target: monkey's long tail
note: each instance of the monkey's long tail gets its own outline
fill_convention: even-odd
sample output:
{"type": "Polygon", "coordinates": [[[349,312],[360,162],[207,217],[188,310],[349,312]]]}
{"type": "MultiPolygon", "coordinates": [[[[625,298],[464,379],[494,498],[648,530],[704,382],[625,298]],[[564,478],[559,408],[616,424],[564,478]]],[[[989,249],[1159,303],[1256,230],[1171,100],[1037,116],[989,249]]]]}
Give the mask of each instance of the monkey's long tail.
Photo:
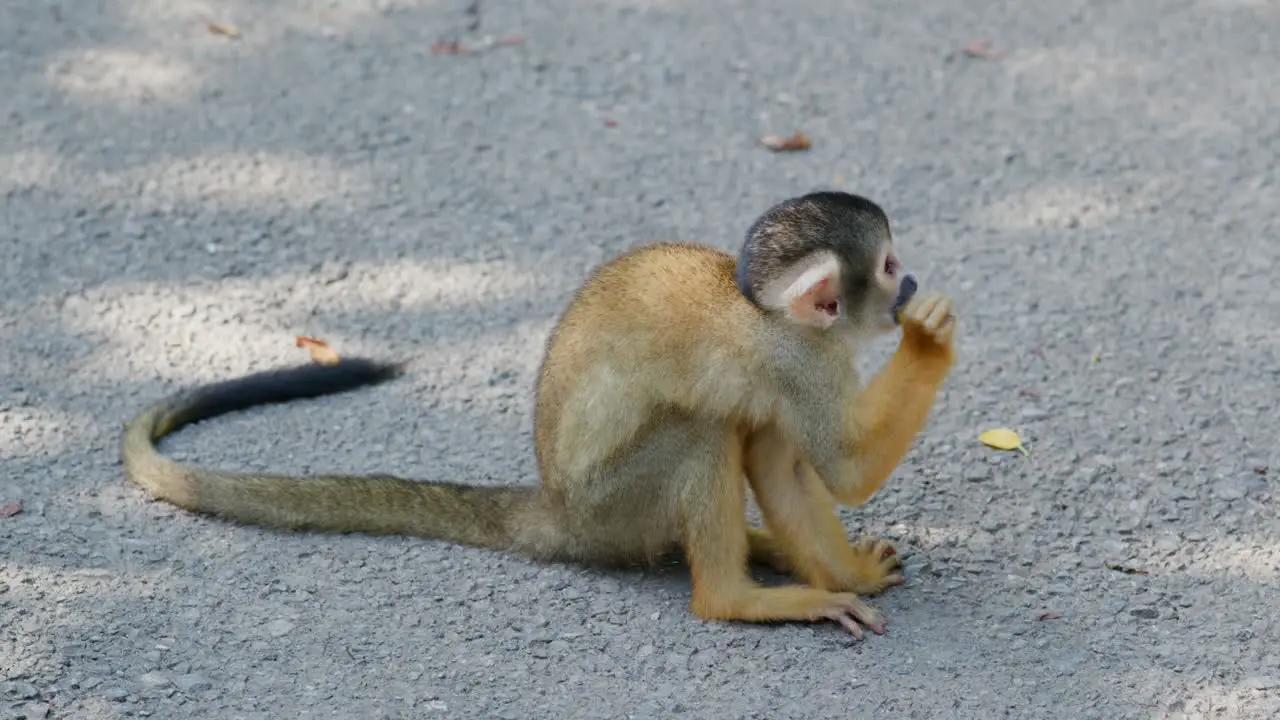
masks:
{"type": "Polygon", "coordinates": [[[403,366],[350,357],[334,365],[310,364],[258,373],[195,388],[145,408],[126,424],[121,447],[126,477],[156,498],[190,511],[202,513],[245,524],[279,529],[345,533],[398,534],[508,551],[550,559],[566,554],[551,519],[542,511],[535,488],[522,486],[492,487],[409,480],[387,475],[348,476],[326,475],[305,477],[222,472],[183,465],[161,455],[157,442],[188,424],[252,407],[338,393],[391,380],[401,374],[403,366]]]}

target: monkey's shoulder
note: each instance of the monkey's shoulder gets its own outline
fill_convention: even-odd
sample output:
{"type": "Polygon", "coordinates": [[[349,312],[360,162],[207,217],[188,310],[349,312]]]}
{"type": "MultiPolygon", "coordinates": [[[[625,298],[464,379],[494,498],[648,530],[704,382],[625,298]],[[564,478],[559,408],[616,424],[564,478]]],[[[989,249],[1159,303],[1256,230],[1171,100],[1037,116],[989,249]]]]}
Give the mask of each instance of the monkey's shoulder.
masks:
{"type": "Polygon", "coordinates": [[[544,366],[545,371],[582,378],[594,368],[632,378],[649,377],[655,382],[697,381],[713,370],[726,371],[750,361],[761,320],[760,311],[740,293],[733,279],[737,258],[711,246],[693,243],[663,242],[640,246],[598,267],[580,287],[552,333],[544,366]]]}
{"type": "Polygon", "coordinates": [[[714,246],[691,242],[662,241],[640,246],[618,256],[595,269],[576,294],[573,305],[613,313],[648,325],[665,321],[680,322],[688,329],[688,323],[723,322],[726,313],[738,313],[753,307],[737,288],[734,279],[736,257],[714,246]]]}

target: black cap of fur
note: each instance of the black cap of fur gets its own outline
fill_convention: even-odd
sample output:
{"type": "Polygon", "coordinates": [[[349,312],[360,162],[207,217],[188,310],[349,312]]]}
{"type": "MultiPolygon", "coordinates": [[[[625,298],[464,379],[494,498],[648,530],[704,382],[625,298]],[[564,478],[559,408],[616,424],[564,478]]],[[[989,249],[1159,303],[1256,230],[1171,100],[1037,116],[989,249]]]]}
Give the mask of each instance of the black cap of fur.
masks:
{"type": "Polygon", "coordinates": [[[881,243],[890,234],[888,218],[880,206],[862,196],[836,191],[820,191],[784,201],[767,210],[750,228],[738,257],[735,280],[745,297],[758,305],[758,293],[768,281],[795,263],[816,252],[831,251],[840,259],[842,266],[857,270],[842,289],[847,299],[861,298],[872,275],[869,269],[877,260],[881,243]]]}

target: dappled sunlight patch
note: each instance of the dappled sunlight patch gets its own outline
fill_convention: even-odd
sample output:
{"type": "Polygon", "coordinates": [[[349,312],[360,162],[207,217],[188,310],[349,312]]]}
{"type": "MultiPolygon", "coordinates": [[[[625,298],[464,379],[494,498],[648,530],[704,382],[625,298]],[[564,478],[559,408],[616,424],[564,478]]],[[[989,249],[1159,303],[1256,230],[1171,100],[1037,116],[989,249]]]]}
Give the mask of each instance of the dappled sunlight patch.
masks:
{"type": "Polygon", "coordinates": [[[1126,198],[1123,202],[1113,194],[1100,187],[1091,189],[1042,185],[1018,194],[1008,196],[978,211],[977,220],[985,225],[1008,231],[1026,230],[1037,228],[1096,228],[1120,216],[1135,205],[1136,198],[1126,198]]]}
{"type": "Polygon", "coordinates": [[[1135,562],[1142,564],[1148,572],[1165,574],[1171,572],[1205,578],[1241,578],[1265,585],[1280,586],[1280,538],[1250,537],[1187,538],[1162,532],[1138,539],[1134,547],[1135,562]]]}
{"type": "MultiPolygon", "coordinates": [[[[159,375],[181,383],[212,380],[274,364],[304,360],[294,342],[301,329],[292,325],[289,318],[303,315],[304,294],[290,292],[290,277],[250,283],[243,280],[185,286],[177,283],[139,283],[95,289],[67,300],[60,318],[69,331],[94,336],[100,345],[77,367],[77,374],[96,381],[124,381],[159,375]]],[[[326,339],[348,353],[360,342],[329,331],[326,339]]]]}
{"type": "Polygon", "coordinates": [[[155,52],[142,52],[125,48],[94,48],[72,51],[54,59],[47,68],[47,78],[54,87],[73,98],[128,106],[146,102],[179,100],[197,91],[200,84],[200,74],[187,62],[169,55],[155,52]]]}
{"type": "Polygon", "coordinates": [[[441,260],[402,260],[390,263],[361,262],[352,265],[349,274],[359,284],[361,300],[376,306],[420,309],[445,308],[532,296],[546,280],[533,272],[531,267],[504,260],[465,262],[449,262],[441,260]]]}
{"type": "Polygon", "coordinates": [[[49,457],[56,456],[88,440],[92,435],[95,422],[91,417],[48,408],[19,406],[0,409],[0,459],[15,459],[27,457],[49,457]]]}
{"type": "Polygon", "coordinates": [[[289,154],[216,152],[187,158],[169,159],[136,167],[104,178],[104,184],[129,185],[142,189],[144,203],[156,206],[167,204],[220,202],[236,207],[256,206],[267,203],[298,209],[309,208],[318,202],[335,198],[351,199],[371,193],[372,182],[366,173],[342,166],[327,158],[294,153],[289,154]]]}
{"type": "Polygon", "coordinates": [[[1227,682],[1215,681],[1201,687],[1179,693],[1174,697],[1169,697],[1161,709],[1171,713],[1176,713],[1175,717],[1246,717],[1234,714],[1246,706],[1252,711],[1247,717],[1276,717],[1272,713],[1280,713],[1280,678],[1280,674],[1274,668],[1257,673],[1246,674],[1239,682],[1227,682]]]}
{"type": "MultiPolygon", "coordinates": [[[[1019,49],[1000,61],[1013,73],[1048,98],[1058,96],[1072,106],[1072,114],[1080,123],[1098,121],[1114,122],[1116,113],[1124,112],[1128,124],[1151,128],[1153,122],[1159,126],[1156,139],[1166,142],[1213,136],[1233,137],[1241,133],[1240,116],[1257,115],[1255,110],[1273,105],[1278,97],[1271,64],[1247,56],[1244,62],[1235,64],[1221,82],[1196,85],[1192,84],[1189,63],[1194,54],[1173,54],[1163,59],[1120,53],[1109,48],[1083,45],[1019,49]],[[1176,81],[1156,80],[1169,77],[1172,67],[1176,81]]],[[[1187,153],[1187,148],[1179,144],[1176,152],[1187,153]]]]}
{"type": "Polygon", "coordinates": [[[46,562],[31,559],[27,557],[11,558],[0,566],[0,580],[8,583],[7,599],[18,603],[33,602],[43,596],[53,596],[59,599],[50,606],[60,608],[55,616],[37,616],[34,620],[42,624],[47,623],[70,627],[84,625],[89,618],[83,611],[91,605],[128,604],[143,594],[152,595],[158,579],[159,572],[141,572],[116,566],[104,568],[78,566],[58,567],[46,562]],[[82,597],[85,603],[81,606],[67,601],[82,597]]]}
{"type": "Polygon", "coordinates": [[[892,537],[904,540],[916,546],[922,551],[948,545],[964,544],[973,549],[989,549],[992,545],[993,537],[988,533],[983,532],[975,526],[968,526],[909,523],[898,523],[888,527],[888,532],[892,537]]]}
{"type": "Polygon", "coordinates": [[[39,151],[24,151],[0,156],[0,189],[39,189],[54,193],[79,195],[87,199],[101,197],[103,191],[141,196],[135,203],[140,211],[167,211],[180,204],[220,205],[225,209],[261,208],[267,206],[308,209],[319,202],[337,199],[350,204],[371,193],[372,181],[366,172],[340,166],[330,159],[296,153],[291,154],[214,152],[192,157],[168,158],[115,171],[94,171],[78,166],[70,159],[39,151]]]}
{"type": "MultiPolygon", "coordinates": [[[[1208,579],[1228,578],[1245,579],[1261,585],[1280,586],[1280,537],[1253,536],[1235,537],[1207,537],[1203,534],[1159,532],[1136,537],[1108,551],[1102,548],[1078,551],[1089,558],[1085,563],[1093,569],[1105,569],[1119,573],[1139,574],[1151,578],[1188,577],[1208,579]]],[[[933,549],[949,546],[962,546],[968,551],[996,551],[1004,541],[974,525],[923,523],[895,523],[886,530],[891,537],[907,542],[926,554],[933,549]]]]}
{"type": "MultiPolygon", "coordinates": [[[[297,335],[321,336],[342,356],[386,353],[377,338],[394,334],[392,330],[370,327],[360,334],[335,330],[326,317],[382,311],[396,328],[420,320],[419,314],[470,308],[469,315],[484,317],[486,304],[530,298],[548,278],[508,261],[453,263],[445,261],[401,260],[386,262],[357,262],[346,268],[335,283],[333,274],[305,271],[290,272],[267,278],[234,278],[197,284],[153,281],[110,284],[66,299],[58,318],[71,333],[92,336],[100,346],[80,364],[79,372],[95,379],[121,380],[158,374],[185,382],[223,377],[255,367],[306,360],[306,353],[296,347],[297,335]]],[[[539,331],[526,334],[506,321],[496,324],[505,312],[493,314],[494,325],[481,321],[465,333],[469,340],[462,344],[437,344],[419,349],[422,355],[445,365],[472,356],[494,343],[515,344],[524,352],[539,353],[550,319],[537,318],[539,331]]]]}
{"type": "Polygon", "coordinates": [[[127,12],[132,22],[146,30],[148,36],[157,41],[188,38],[207,33],[210,23],[233,28],[239,31],[234,41],[253,46],[266,45],[291,32],[300,32],[320,36],[333,36],[359,30],[373,18],[380,16],[384,8],[410,9],[434,4],[436,0],[345,0],[341,1],[289,0],[267,3],[257,3],[233,0],[214,2],[198,0],[126,0],[127,12]]]}
{"type": "Polygon", "coordinates": [[[169,37],[175,37],[175,29],[188,27],[199,31],[212,22],[236,25],[249,21],[253,13],[252,4],[236,0],[123,0],[121,4],[132,23],[150,30],[165,29],[169,37]]]}
{"type": "Polygon", "coordinates": [[[30,149],[8,154],[0,154],[0,193],[13,190],[24,190],[36,188],[52,189],[60,175],[66,173],[67,161],[60,155],[37,149],[30,149]]]}
{"type": "Polygon", "coordinates": [[[1063,92],[1077,96],[1102,92],[1115,93],[1131,89],[1151,76],[1151,70],[1141,58],[1135,56],[1106,53],[1094,48],[1058,46],[1060,47],[1020,48],[1000,61],[1014,74],[1028,77],[1041,83],[1055,92],[1063,92]]]}

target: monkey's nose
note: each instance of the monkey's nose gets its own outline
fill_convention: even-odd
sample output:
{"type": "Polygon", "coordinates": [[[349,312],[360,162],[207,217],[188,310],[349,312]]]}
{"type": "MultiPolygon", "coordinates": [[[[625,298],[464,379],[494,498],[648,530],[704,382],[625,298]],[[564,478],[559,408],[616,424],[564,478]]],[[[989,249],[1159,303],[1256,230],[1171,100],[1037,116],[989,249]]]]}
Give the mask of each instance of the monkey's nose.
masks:
{"type": "Polygon", "coordinates": [[[914,275],[907,273],[901,279],[899,288],[899,292],[893,304],[891,311],[895,321],[898,320],[900,312],[917,291],[918,285],[914,275]]]}
{"type": "Polygon", "coordinates": [[[916,288],[915,275],[910,273],[906,273],[897,287],[897,300],[896,305],[906,305],[906,301],[910,300],[915,293],[916,288]]]}
{"type": "Polygon", "coordinates": [[[903,276],[900,285],[899,297],[903,304],[914,295],[918,288],[917,282],[913,274],[908,273],[903,276]]]}

